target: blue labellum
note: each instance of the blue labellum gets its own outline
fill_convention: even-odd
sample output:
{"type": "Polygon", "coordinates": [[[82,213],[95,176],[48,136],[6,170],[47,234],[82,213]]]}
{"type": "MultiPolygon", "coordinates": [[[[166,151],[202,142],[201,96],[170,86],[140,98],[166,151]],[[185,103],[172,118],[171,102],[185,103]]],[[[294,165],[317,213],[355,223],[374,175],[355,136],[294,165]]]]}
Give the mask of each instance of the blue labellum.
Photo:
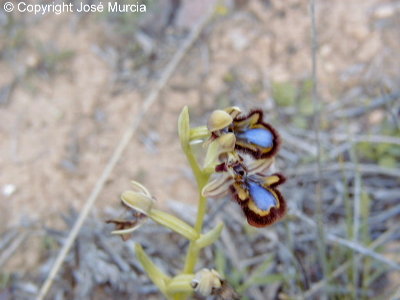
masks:
{"type": "Polygon", "coordinates": [[[248,184],[250,194],[257,207],[262,210],[267,211],[272,207],[278,205],[277,200],[272,193],[257,183],[249,181],[248,184]]]}
{"type": "Polygon", "coordinates": [[[241,132],[240,131],[237,135],[238,138],[245,140],[245,141],[265,148],[269,148],[273,146],[273,138],[274,138],[272,134],[269,130],[261,128],[255,128],[253,129],[249,129],[245,131],[241,132]]]}

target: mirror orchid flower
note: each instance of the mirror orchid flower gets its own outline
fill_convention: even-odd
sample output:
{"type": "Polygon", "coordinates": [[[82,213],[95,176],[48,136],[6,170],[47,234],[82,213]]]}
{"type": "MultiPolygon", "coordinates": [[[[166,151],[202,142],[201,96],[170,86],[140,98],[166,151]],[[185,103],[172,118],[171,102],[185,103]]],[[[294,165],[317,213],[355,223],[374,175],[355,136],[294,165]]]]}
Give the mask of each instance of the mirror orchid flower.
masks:
{"type": "Polygon", "coordinates": [[[230,107],[223,110],[216,110],[209,116],[207,127],[211,134],[211,140],[216,139],[228,133],[233,133],[236,138],[235,150],[249,154],[256,159],[262,159],[269,158],[275,155],[278,150],[280,143],[280,138],[276,130],[269,124],[263,120],[263,111],[259,109],[252,110],[249,114],[245,115],[241,113],[240,109],[236,107],[230,107]]]}
{"type": "Polygon", "coordinates": [[[279,220],[285,215],[287,208],[285,200],[277,188],[278,185],[284,183],[285,177],[278,173],[267,176],[260,172],[272,164],[273,159],[266,159],[261,162],[255,161],[249,164],[245,163],[243,158],[238,154],[234,152],[225,154],[225,161],[216,167],[217,176],[210,180],[207,185],[203,188],[202,193],[204,196],[214,198],[220,197],[228,193],[232,195],[234,200],[240,205],[250,225],[256,227],[264,227],[272,224],[279,220]]]}

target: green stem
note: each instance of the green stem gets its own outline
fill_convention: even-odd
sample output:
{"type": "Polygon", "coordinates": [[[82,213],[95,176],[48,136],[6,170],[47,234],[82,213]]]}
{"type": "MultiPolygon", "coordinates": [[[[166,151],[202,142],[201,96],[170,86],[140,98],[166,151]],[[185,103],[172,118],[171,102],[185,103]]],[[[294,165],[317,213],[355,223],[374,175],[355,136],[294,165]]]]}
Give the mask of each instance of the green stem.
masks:
{"type": "Polygon", "coordinates": [[[194,270],[197,262],[199,251],[194,242],[190,242],[189,248],[187,254],[183,271],[184,274],[189,274],[194,273],[194,270]]]}
{"type": "MultiPolygon", "coordinates": [[[[196,180],[198,187],[199,198],[197,214],[196,220],[194,228],[197,233],[201,234],[205,216],[207,209],[207,199],[201,195],[201,191],[208,181],[210,174],[205,173],[201,170],[197,161],[194,156],[192,151],[190,147],[185,152],[186,155],[196,180]]],[[[193,273],[196,265],[200,249],[197,248],[195,241],[190,241],[189,247],[184,266],[183,273],[188,274],[193,273]]]]}
{"type": "MultiPolygon", "coordinates": [[[[198,183],[199,199],[198,205],[197,216],[194,228],[198,234],[201,234],[205,216],[207,209],[207,199],[201,195],[201,191],[205,185],[208,181],[209,175],[203,173],[199,168],[200,172],[198,178],[196,175],[195,170],[193,170],[195,174],[197,183],[198,183]]],[[[191,241],[189,247],[185,262],[183,273],[189,274],[194,272],[198,257],[199,253],[199,249],[196,245],[196,241],[191,241]]]]}
{"type": "Polygon", "coordinates": [[[197,233],[201,234],[205,215],[207,210],[207,199],[201,195],[201,192],[204,187],[207,183],[209,178],[209,175],[203,175],[201,179],[200,177],[198,189],[199,195],[199,199],[197,215],[196,222],[194,227],[197,233]]]}
{"type": "Polygon", "coordinates": [[[196,182],[201,192],[202,187],[200,186],[202,185],[204,180],[205,180],[203,187],[208,180],[208,175],[206,179],[205,177],[205,173],[204,175],[201,169],[190,147],[189,145],[185,152],[186,156],[191,168],[196,180],[196,182]]]}
{"type": "MultiPolygon", "coordinates": [[[[192,151],[190,144],[190,140],[201,138],[205,138],[210,134],[205,126],[192,129],[190,129],[188,108],[184,107],[178,119],[178,130],[182,148],[186,156],[196,180],[198,188],[199,198],[197,214],[194,230],[200,236],[202,231],[205,214],[207,210],[207,199],[201,195],[201,191],[208,181],[211,174],[201,169],[192,151]]],[[[183,270],[181,275],[194,273],[200,250],[196,243],[197,240],[190,240],[188,251],[186,256],[183,270]]],[[[172,296],[174,300],[180,300],[185,299],[190,296],[190,293],[178,293],[172,296]]]]}

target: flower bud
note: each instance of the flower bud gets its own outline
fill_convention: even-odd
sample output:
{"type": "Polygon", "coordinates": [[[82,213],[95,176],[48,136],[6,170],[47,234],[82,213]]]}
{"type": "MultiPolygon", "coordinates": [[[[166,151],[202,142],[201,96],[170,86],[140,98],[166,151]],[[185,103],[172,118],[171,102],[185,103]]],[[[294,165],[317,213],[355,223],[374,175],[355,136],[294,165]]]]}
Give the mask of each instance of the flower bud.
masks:
{"type": "Polygon", "coordinates": [[[232,133],[228,133],[221,136],[217,139],[218,141],[220,150],[218,152],[219,154],[223,153],[230,152],[234,151],[235,147],[236,139],[235,135],[232,133]]]}
{"type": "Polygon", "coordinates": [[[147,216],[148,216],[155,200],[145,194],[140,192],[129,191],[125,191],[121,196],[122,203],[131,208],[147,216]]]}
{"type": "Polygon", "coordinates": [[[206,297],[210,295],[216,290],[220,289],[222,285],[222,279],[218,272],[216,270],[212,269],[206,269],[206,268],[201,270],[195,274],[195,277],[192,281],[192,286],[195,290],[197,292],[206,297]]]}
{"type": "Polygon", "coordinates": [[[219,158],[220,154],[228,153],[234,151],[236,139],[234,133],[228,133],[221,136],[209,143],[206,155],[204,162],[204,170],[210,170],[214,171],[215,166],[220,163],[219,158]]]}
{"type": "Polygon", "coordinates": [[[188,151],[190,139],[190,124],[188,108],[186,105],[182,110],[178,120],[178,132],[182,148],[184,152],[188,151]]]}
{"type": "Polygon", "coordinates": [[[208,120],[207,127],[211,133],[215,131],[220,130],[228,126],[232,123],[233,119],[228,113],[222,110],[217,110],[213,111],[208,120]]]}

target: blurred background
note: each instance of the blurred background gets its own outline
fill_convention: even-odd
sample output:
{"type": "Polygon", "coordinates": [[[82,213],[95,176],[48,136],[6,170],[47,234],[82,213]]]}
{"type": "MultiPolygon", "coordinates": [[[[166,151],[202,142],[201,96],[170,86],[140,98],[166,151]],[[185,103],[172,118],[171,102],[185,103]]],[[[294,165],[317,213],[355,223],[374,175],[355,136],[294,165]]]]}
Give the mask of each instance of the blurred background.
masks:
{"type": "MultiPolygon", "coordinates": [[[[150,222],[125,243],[109,233],[112,227],[104,224],[104,220],[119,215],[119,194],[128,188],[131,179],[142,182],[158,200],[157,205],[190,222],[194,222],[197,199],[196,185],[177,138],[177,118],[184,104],[189,106],[192,126],[204,125],[211,110],[235,105],[246,111],[255,107],[264,109],[267,121],[281,133],[283,144],[277,160],[277,169],[289,179],[281,188],[289,207],[288,217],[274,226],[257,230],[248,226],[238,207],[228,200],[210,200],[206,230],[222,219],[226,225],[219,243],[203,252],[199,267],[216,268],[245,299],[400,299],[400,187],[399,183],[400,133],[400,1],[380,0],[316,1],[316,16],[318,70],[316,78],[312,78],[312,46],[309,2],[304,0],[225,0],[158,0],[142,2],[121,0],[118,3],[146,3],[146,13],[73,13],[36,15],[29,13],[0,11],[0,299],[31,299],[37,294],[79,213],[122,136],[136,116],[143,116],[139,127],[106,183],[48,294],[48,299],[163,299],[135,259],[133,244],[139,241],[159,265],[172,274],[181,268],[185,244],[179,237],[150,222]],[[149,110],[143,113],[142,103],[156,87],[166,67],[202,19],[208,20],[149,110]],[[313,106],[312,92],[315,79],[318,83],[318,104],[313,106]],[[320,122],[315,122],[315,108],[321,112],[320,122]],[[317,160],[321,161],[322,177],[317,172],[317,160]]],[[[93,0],[64,1],[76,4],[98,4],[93,0]]]]}

